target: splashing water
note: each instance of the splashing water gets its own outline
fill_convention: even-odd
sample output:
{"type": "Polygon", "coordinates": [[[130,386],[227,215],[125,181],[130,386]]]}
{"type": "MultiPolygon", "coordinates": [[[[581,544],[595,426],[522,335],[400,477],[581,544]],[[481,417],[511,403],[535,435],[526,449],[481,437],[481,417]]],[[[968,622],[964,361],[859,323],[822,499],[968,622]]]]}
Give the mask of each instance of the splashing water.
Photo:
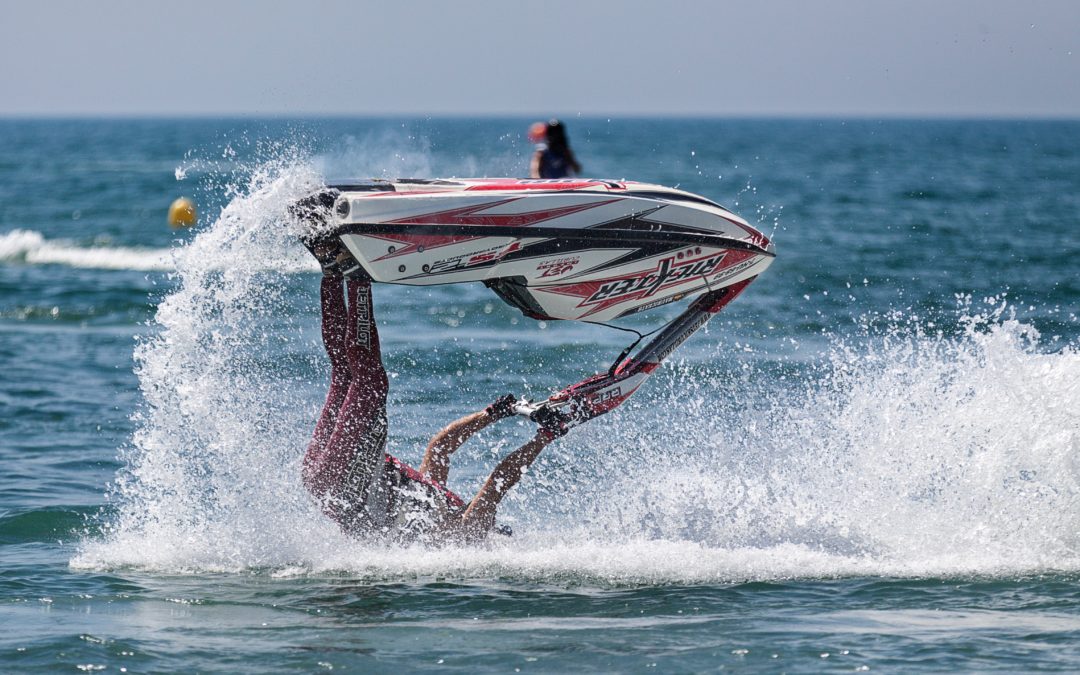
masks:
{"type": "Polygon", "coordinates": [[[294,478],[299,470],[295,448],[304,446],[304,409],[298,409],[295,387],[263,354],[281,350],[291,333],[274,327],[289,320],[286,312],[287,272],[309,266],[295,240],[298,224],[289,220],[287,206],[319,184],[316,174],[302,166],[275,167],[269,164],[252,173],[245,191],[224,208],[215,223],[175,254],[177,288],[160,303],[154,321],[160,332],[136,346],[135,361],[145,405],[136,416],[137,431],[124,457],[127,467],[114,489],[118,512],[103,541],[87,545],[80,559],[169,568],[235,568],[272,563],[289,554],[303,536],[277,527],[287,520],[294,522],[310,510],[294,478]]]}
{"type": "Polygon", "coordinates": [[[432,576],[599,579],[604,582],[676,582],[854,575],[1000,574],[1080,568],[1078,459],[1080,442],[1080,354],[1072,346],[1047,354],[1036,331],[1009,316],[1001,304],[983,315],[965,308],[959,330],[945,335],[916,320],[834,341],[818,367],[773,370],[765,358],[731,370],[727,356],[710,367],[668,366],[627,409],[577,431],[550,452],[508,499],[518,536],[479,548],[395,549],[347,539],[318,511],[300,484],[300,458],[315,412],[302,380],[271,354],[311,362],[311,342],[295,343],[289,272],[311,265],[295,242],[298,225],[287,218],[287,205],[319,183],[317,173],[307,165],[269,166],[257,170],[213,224],[174,254],[177,288],[161,302],[154,320],[159,331],[136,347],[137,372],[145,402],[112,495],[116,505],[102,536],[86,540],[71,565],[82,568],[135,567],[165,571],[270,568],[279,576],[340,569],[380,580],[432,576]]]}
{"type": "MultiPolygon", "coordinates": [[[[1071,346],[1053,354],[1040,352],[1038,332],[1010,317],[1003,302],[985,314],[964,314],[956,335],[928,334],[917,321],[891,326],[875,338],[866,332],[855,342],[836,337],[821,366],[776,388],[780,379],[753,368],[739,376],[673,368],[649,407],[665,410],[669,424],[643,425],[625,444],[646,451],[603,453],[592,472],[605,493],[580,513],[591,535],[614,542],[635,536],[647,540],[681,540],[688,546],[684,562],[739,551],[746,557],[713,573],[725,578],[831,575],[857,573],[896,575],[1001,574],[1080,569],[1080,459],[1080,354],[1071,346]]],[[[713,578],[691,570],[690,578],[713,578]]]]}

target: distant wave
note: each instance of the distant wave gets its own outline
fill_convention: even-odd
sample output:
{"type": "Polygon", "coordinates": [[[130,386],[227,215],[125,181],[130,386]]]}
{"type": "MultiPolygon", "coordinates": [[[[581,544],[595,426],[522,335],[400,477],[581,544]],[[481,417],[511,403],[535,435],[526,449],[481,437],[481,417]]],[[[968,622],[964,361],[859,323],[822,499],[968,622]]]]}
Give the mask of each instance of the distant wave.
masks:
{"type": "Polygon", "coordinates": [[[96,246],[79,246],[68,240],[47,240],[40,232],[29,230],[16,230],[0,235],[0,262],[23,262],[27,264],[58,264],[81,268],[126,270],[169,271],[175,269],[169,249],[96,246]]]}
{"type": "MultiPolygon", "coordinates": [[[[48,240],[38,231],[17,229],[0,235],[0,263],[20,263],[34,265],[63,265],[76,268],[111,270],[154,271],[175,271],[176,266],[173,249],[111,246],[81,246],[72,241],[62,239],[48,240]]],[[[274,261],[282,272],[311,272],[319,270],[315,262],[291,259],[287,261],[274,261]]]]}

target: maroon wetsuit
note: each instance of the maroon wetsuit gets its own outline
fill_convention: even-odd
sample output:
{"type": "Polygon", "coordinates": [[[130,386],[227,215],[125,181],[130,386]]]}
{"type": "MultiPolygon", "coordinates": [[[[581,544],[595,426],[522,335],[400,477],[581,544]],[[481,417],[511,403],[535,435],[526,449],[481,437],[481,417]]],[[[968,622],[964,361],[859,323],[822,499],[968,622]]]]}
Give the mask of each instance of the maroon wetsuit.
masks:
{"type": "Polygon", "coordinates": [[[322,335],[331,365],[331,381],[328,396],[303,462],[304,484],[320,502],[324,511],[347,531],[354,534],[408,529],[414,534],[443,517],[447,511],[463,508],[462,500],[442,486],[424,478],[417,472],[385,453],[387,434],[386,405],[388,378],[382,362],[377,328],[374,320],[370,280],[348,278],[343,295],[340,277],[324,276],[321,283],[322,335]]]}

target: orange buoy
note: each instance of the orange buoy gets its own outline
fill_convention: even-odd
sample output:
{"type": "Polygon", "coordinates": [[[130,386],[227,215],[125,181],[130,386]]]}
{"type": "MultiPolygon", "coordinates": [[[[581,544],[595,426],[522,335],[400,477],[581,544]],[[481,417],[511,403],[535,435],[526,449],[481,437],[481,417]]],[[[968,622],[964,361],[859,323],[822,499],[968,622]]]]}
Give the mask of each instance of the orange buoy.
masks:
{"type": "Polygon", "coordinates": [[[171,227],[176,228],[188,227],[195,224],[197,217],[194,203],[189,199],[185,197],[180,197],[172,202],[169,208],[168,215],[168,223],[171,227]]]}

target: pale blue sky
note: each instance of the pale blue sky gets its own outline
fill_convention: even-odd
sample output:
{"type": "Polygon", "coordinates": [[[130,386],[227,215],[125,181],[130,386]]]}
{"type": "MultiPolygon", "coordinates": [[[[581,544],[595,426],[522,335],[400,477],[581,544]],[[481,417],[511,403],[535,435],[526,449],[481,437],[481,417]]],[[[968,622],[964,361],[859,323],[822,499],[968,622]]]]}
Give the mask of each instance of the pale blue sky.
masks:
{"type": "Polygon", "coordinates": [[[0,0],[0,115],[188,115],[192,114],[299,115],[443,114],[612,115],[678,114],[687,115],[1029,116],[1080,117],[1080,0],[759,0],[736,3],[665,0],[648,2],[384,1],[236,2],[205,0],[174,2],[103,0],[98,2],[0,0]]]}

